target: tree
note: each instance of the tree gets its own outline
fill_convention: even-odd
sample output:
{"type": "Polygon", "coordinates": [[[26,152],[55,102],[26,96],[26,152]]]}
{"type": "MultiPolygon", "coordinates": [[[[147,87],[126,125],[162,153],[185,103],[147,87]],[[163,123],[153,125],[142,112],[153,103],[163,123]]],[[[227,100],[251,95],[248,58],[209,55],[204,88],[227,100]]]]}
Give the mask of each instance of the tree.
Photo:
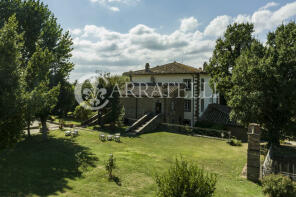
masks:
{"type": "Polygon", "coordinates": [[[63,81],[61,85],[60,93],[58,98],[58,102],[53,112],[53,113],[58,114],[62,117],[66,116],[67,114],[67,112],[73,112],[77,106],[77,103],[75,99],[74,90],[74,85],[67,81],[63,81]]]}
{"type": "Polygon", "coordinates": [[[77,105],[73,114],[76,119],[82,122],[83,122],[89,119],[92,114],[92,111],[83,107],[82,105],[78,105],[78,107],[77,105]]]}
{"type": "Polygon", "coordinates": [[[212,56],[209,61],[209,64],[205,64],[206,71],[210,74],[211,78],[210,82],[212,87],[214,88],[214,84],[216,84],[216,88],[222,96],[227,96],[228,91],[233,87],[231,80],[232,71],[236,66],[236,60],[240,55],[243,50],[250,48],[251,44],[254,40],[252,33],[254,32],[254,28],[253,24],[246,23],[244,24],[239,24],[235,23],[228,26],[226,32],[222,38],[217,39],[215,48],[212,56]]]}
{"type": "Polygon", "coordinates": [[[238,120],[245,125],[251,122],[258,123],[268,131],[268,140],[270,144],[280,145],[280,140],[287,134],[296,133],[290,128],[294,128],[295,123],[292,119],[296,117],[296,93],[295,89],[296,85],[296,24],[293,22],[286,25],[282,25],[277,28],[275,32],[269,33],[266,47],[264,47],[258,42],[253,42],[252,47],[244,51],[240,57],[236,61],[236,66],[233,70],[232,81],[233,87],[227,96],[230,98],[229,104],[232,109],[231,117],[238,120]]]}
{"type": "Polygon", "coordinates": [[[109,118],[112,125],[114,128],[116,123],[121,121],[123,117],[122,118],[123,110],[123,106],[120,101],[120,95],[121,95],[119,91],[124,87],[126,81],[127,83],[128,79],[129,78],[122,76],[109,76],[108,81],[109,81],[108,88],[110,105],[109,105],[111,109],[109,118]]]}
{"type": "MultiPolygon", "coordinates": [[[[58,25],[57,20],[47,6],[38,0],[29,0],[25,1],[17,0],[4,0],[0,2],[0,29],[11,15],[15,14],[19,25],[17,29],[18,33],[24,33],[23,36],[24,44],[21,50],[23,58],[22,66],[26,69],[32,57],[39,47],[43,50],[48,50],[52,56],[52,61],[48,69],[50,70],[48,78],[49,80],[49,87],[53,88],[59,84],[61,84],[60,93],[61,95],[65,91],[68,77],[73,68],[73,63],[70,61],[72,48],[72,40],[68,31],[63,34],[63,29],[58,25]]],[[[69,100],[61,99],[58,105],[60,107],[66,105],[69,100]]],[[[34,84],[30,84],[30,89],[35,89],[34,84]]],[[[56,110],[58,111],[64,111],[63,110],[56,110]]]]}
{"type": "Polygon", "coordinates": [[[21,73],[23,72],[21,66],[21,55],[20,51],[23,44],[22,39],[22,35],[18,34],[17,31],[18,26],[17,24],[16,17],[12,15],[0,30],[0,110],[0,148],[8,147],[12,145],[18,141],[22,133],[24,124],[23,118],[22,107],[22,101],[20,96],[21,92],[21,73]]]}
{"type": "MultiPolygon", "coordinates": [[[[51,52],[47,49],[43,50],[41,47],[37,46],[36,51],[29,60],[26,71],[25,76],[26,86],[27,84],[26,91],[28,92],[32,92],[36,91],[38,96],[34,98],[34,102],[35,106],[38,106],[35,111],[37,115],[40,119],[42,126],[42,131],[46,137],[47,130],[46,122],[50,112],[53,110],[57,103],[60,89],[60,85],[51,88],[49,80],[50,74],[50,67],[53,61],[54,61],[54,57],[51,52]]],[[[31,103],[30,99],[28,102],[31,103]]]]}
{"type": "Polygon", "coordinates": [[[58,101],[58,97],[60,90],[60,85],[56,86],[55,87],[50,89],[47,82],[42,82],[37,89],[37,91],[39,95],[39,108],[37,114],[40,118],[40,119],[42,126],[42,131],[44,139],[47,139],[47,135],[48,129],[46,123],[47,120],[50,112],[54,109],[58,101]]]}
{"type": "Polygon", "coordinates": [[[27,129],[28,137],[31,137],[30,128],[32,122],[36,116],[36,114],[38,110],[38,96],[39,96],[37,91],[35,89],[34,91],[28,92],[23,91],[22,96],[23,101],[24,117],[26,124],[27,129]]]}

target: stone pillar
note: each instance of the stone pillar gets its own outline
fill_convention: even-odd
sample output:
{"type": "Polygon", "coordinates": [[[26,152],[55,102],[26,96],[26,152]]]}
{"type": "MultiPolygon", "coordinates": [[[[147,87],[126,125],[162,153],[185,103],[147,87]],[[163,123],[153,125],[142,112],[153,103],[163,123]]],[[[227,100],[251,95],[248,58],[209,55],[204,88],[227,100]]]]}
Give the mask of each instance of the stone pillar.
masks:
{"type": "Polygon", "coordinates": [[[247,179],[252,181],[254,182],[258,182],[260,178],[260,139],[261,133],[259,125],[255,124],[250,124],[248,128],[248,143],[247,162],[247,179]]]}

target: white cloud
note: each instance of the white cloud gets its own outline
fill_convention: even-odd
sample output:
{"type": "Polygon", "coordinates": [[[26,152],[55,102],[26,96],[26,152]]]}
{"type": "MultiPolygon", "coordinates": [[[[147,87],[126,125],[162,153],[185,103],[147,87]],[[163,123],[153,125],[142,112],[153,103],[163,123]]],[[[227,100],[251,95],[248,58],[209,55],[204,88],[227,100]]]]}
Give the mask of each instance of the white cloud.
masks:
{"type": "MultiPolygon", "coordinates": [[[[139,24],[131,28],[127,33],[123,33],[112,31],[106,28],[93,25],[87,25],[83,28],[70,30],[73,37],[74,47],[73,56],[73,60],[76,65],[71,77],[73,80],[86,73],[92,73],[97,69],[119,74],[126,71],[132,70],[143,69],[146,62],[150,62],[152,66],[164,64],[176,60],[181,62],[183,58],[185,64],[191,65],[197,67],[201,67],[204,61],[208,61],[212,54],[217,37],[222,36],[228,25],[234,22],[252,22],[255,26],[255,33],[260,36],[265,37],[266,31],[271,31],[280,24],[291,17],[296,16],[296,2],[285,5],[273,11],[268,9],[275,8],[276,4],[268,4],[250,15],[241,14],[234,17],[225,15],[214,18],[203,31],[196,30],[199,24],[198,20],[193,17],[181,19],[179,28],[169,34],[165,34],[159,33],[156,29],[143,24],[139,24]]],[[[104,0],[107,2],[118,2],[123,0],[104,0]]]]}
{"type": "Polygon", "coordinates": [[[184,32],[191,32],[195,30],[196,30],[196,29],[199,24],[197,20],[198,19],[193,18],[195,17],[191,17],[189,18],[185,18],[181,20],[180,30],[184,32]]]}
{"type": "Polygon", "coordinates": [[[72,29],[71,31],[70,29],[70,33],[75,36],[76,36],[80,34],[81,34],[82,30],[80,29],[72,29]]]}
{"type": "Polygon", "coordinates": [[[294,16],[296,16],[296,2],[289,3],[272,12],[270,9],[271,8],[279,5],[275,2],[271,2],[260,8],[251,15],[246,15],[240,14],[235,17],[226,16],[228,15],[219,16],[212,20],[203,33],[207,36],[222,36],[226,29],[228,25],[234,22],[240,23],[245,22],[249,22],[254,24],[255,28],[255,33],[258,34],[271,30],[284,22],[294,16]]]}
{"type": "Polygon", "coordinates": [[[204,32],[206,36],[214,36],[219,37],[217,36],[222,36],[224,32],[228,25],[232,22],[232,18],[230,16],[224,15],[223,16],[219,16],[212,20],[208,26],[206,28],[204,32]]]}
{"type": "Polygon", "coordinates": [[[118,6],[123,4],[128,5],[135,5],[141,0],[89,0],[94,3],[98,3],[103,6],[114,12],[119,12],[120,10],[120,8],[118,6]]]}
{"type": "Polygon", "coordinates": [[[278,6],[279,4],[275,2],[270,2],[268,3],[264,6],[259,9],[260,10],[268,9],[269,8],[278,6]]]}
{"type": "Polygon", "coordinates": [[[117,12],[121,10],[117,7],[109,7],[110,10],[114,12],[117,12]]]}

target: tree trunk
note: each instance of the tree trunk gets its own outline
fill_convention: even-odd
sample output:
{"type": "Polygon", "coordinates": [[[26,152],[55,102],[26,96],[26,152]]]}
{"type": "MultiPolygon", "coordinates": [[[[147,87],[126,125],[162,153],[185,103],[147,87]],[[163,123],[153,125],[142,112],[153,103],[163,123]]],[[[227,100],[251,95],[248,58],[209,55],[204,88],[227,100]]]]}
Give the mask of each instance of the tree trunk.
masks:
{"type": "Polygon", "coordinates": [[[30,130],[30,122],[28,122],[27,125],[27,129],[28,137],[30,138],[31,137],[30,130]]]}
{"type": "Polygon", "coordinates": [[[44,140],[45,139],[46,141],[47,137],[48,129],[46,123],[47,117],[41,117],[40,119],[42,127],[41,130],[44,140]]]}

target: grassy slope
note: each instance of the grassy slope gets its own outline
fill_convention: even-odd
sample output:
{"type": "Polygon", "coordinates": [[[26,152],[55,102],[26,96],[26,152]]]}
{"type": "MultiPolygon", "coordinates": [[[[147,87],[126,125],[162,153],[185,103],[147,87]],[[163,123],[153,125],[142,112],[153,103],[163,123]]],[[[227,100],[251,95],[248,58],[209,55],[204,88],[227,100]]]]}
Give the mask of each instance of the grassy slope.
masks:
{"type": "Polygon", "coordinates": [[[59,131],[55,131],[51,133],[52,137],[49,142],[42,142],[40,136],[35,136],[31,142],[22,142],[15,149],[11,151],[0,152],[0,191],[12,191],[29,196],[89,196],[155,196],[156,187],[154,183],[154,174],[165,171],[174,160],[175,157],[181,154],[185,158],[198,163],[210,172],[214,172],[218,174],[218,183],[215,196],[224,197],[258,197],[262,196],[260,187],[250,182],[240,178],[241,171],[246,162],[246,143],[241,147],[232,147],[222,141],[187,136],[162,132],[142,135],[138,138],[130,138],[126,137],[122,138],[122,143],[108,142],[103,143],[98,140],[98,132],[80,132],[80,136],[73,140],[65,140],[63,132],[59,131]],[[108,157],[108,153],[113,153],[116,158],[118,167],[114,173],[121,180],[121,187],[114,182],[109,182],[104,167],[104,162],[108,157]],[[83,152],[88,163],[93,166],[82,173],[77,168],[79,165],[75,159],[76,152],[83,152]],[[98,158],[97,162],[94,158],[98,158]]]}

